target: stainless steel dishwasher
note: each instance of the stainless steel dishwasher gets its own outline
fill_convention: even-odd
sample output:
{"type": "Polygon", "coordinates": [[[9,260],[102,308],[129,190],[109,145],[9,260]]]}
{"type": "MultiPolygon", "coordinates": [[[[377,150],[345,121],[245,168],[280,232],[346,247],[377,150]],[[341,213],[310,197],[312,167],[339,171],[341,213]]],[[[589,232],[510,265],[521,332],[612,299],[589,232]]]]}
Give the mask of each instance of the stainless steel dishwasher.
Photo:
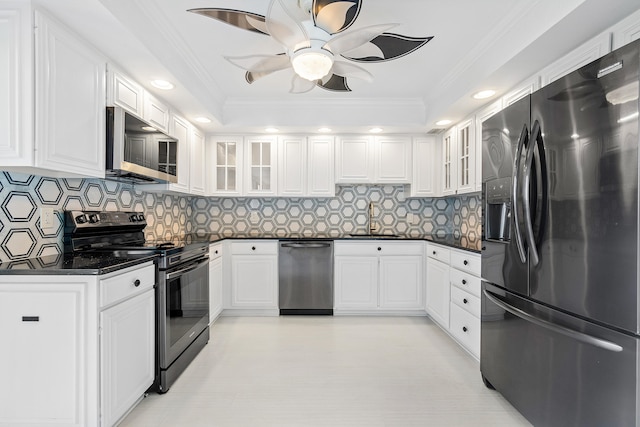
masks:
{"type": "Polygon", "coordinates": [[[333,241],[299,240],[281,240],[279,247],[279,307],[281,315],[301,314],[322,315],[333,315],[333,241]]]}

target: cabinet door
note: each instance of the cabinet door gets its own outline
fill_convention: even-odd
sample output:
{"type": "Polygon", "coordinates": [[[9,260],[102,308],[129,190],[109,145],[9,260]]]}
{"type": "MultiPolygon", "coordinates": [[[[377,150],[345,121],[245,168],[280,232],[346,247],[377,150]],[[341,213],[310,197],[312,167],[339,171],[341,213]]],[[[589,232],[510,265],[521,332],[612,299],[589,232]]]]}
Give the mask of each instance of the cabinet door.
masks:
{"type": "Polygon", "coordinates": [[[423,309],[422,264],[423,260],[422,256],[382,256],[380,259],[380,308],[423,309]]]}
{"type": "Polygon", "coordinates": [[[411,185],[411,197],[438,197],[437,186],[440,162],[439,162],[437,142],[436,138],[431,135],[426,137],[414,138],[413,143],[413,177],[411,185]]]}
{"type": "Polygon", "coordinates": [[[373,182],[380,183],[409,183],[411,180],[411,139],[407,136],[390,136],[386,137],[375,137],[376,161],[375,169],[376,175],[373,182]]]}
{"type": "Polygon", "coordinates": [[[119,106],[140,117],[143,117],[144,94],[144,90],[141,86],[118,71],[112,65],[108,65],[107,72],[108,72],[107,101],[109,105],[119,106]]]}
{"type": "Polygon", "coordinates": [[[479,112],[476,116],[476,122],[475,145],[476,150],[475,169],[476,178],[475,179],[475,187],[476,191],[482,191],[482,168],[483,146],[482,133],[483,123],[488,119],[501,110],[502,101],[497,101],[495,102],[479,112]]]}
{"type": "Polygon", "coordinates": [[[170,131],[170,120],[169,107],[156,98],[148,92],[144,91],[143,95],[144,97],[144,103],[143,118],[148,122],[158,129],[164,132],[170,131]]]}
{"type": "Polygon", "coordinates": [[[278,138],[278,191],[280,196],[297,197],[301,197],[305,195],[307,172],[307,156],[306,141],[304,137],[292,137],[284,136],[278,138]]]}
{"type": "Polygon", "coordinates": [[[177,173],[177,183],[170,183],[170,190],[188,193],[189,189],[190,173],[189,169],[190,157],[190,124],[182,118],[176,116],[172,116],[170,124],[170,135],[178,140],[176,165],[177,173]]]}
{"type": "Polygon", "coordinates": [[[371,183],[374,179],[374,157],[373,140],[371,137],[363,136],[361,137],[338,137],[336,144],[336,183],[371,183]]]}
{"type": "Polygon", "coordinates": [[[457,160],[456,171],[457,169],[457,190],[456,194],[463,194],[475,191],[475,139],[475,123],[473,119],[469,119],[456,126],[457,136],[456,144],[457,160]]]}
{"type": "Polygon", "coordinates": [[[427,311],[431,318],[439,323],[445,328],[449,327],[450,292],[449,266],[439,261],[429,258],[427,264],[426,299],[427,311]]]}
{"type": "Polygon", "coordinates": [[[242,141],[242,137],[236,136],[223,136],[215,135],[208,140],[206,148],[207,154],[207,194],[212,195],[241,196],[242,188],[242,152],[243,146],[242,141]]]}
{"type": "Polygon", "coordinates": [[[277,193],[277,145],[275,137],[251,137],[246,140],[246,161],[245,182],[246,184],[245,195],[252,196],[275,196],[277,193]]]}
{"type": "Polygon", "coordinates": [[[621,21],[612,28],[613,34],[612,49],[617,49],[635,40],[640,39],[640,10],[628,16],[628,17],[621,21]]]}
{"type": "Polygon", "coordinates": [[[190,146],[190,176],[189,181],[190,189],[190,193],[194,195],[205,195],[205,146],[204,135],[198,130],[192,127],[191,131],[190,146]]]}
{"type": "Polygon", "coordinates": [[[442,144],[442,194],[446,196],[455,194],[457,186],[456,178],[457,176],[457,172],[456,168],[457,164],[456,160],[457,156],[456,149],[456,128],[454,127],[443,135],[442,144]]]}
{"type": "Polygon", "coordinates": [[[33,132],[32,128],[33,118],[32,66],[33,60],[31,6],[29,2],[12,2],[11,5],[3,5],[0,11],[0,64],[5,64],[0,69],[0,166],[33,166],[33,132]]]}
{"type": "Polygon", "coordinates": [[[223,262],[222,257],[210,261],[209,277],[210,283],[209,297],[210,299],[210,314],[209,318],[211,323],[219,316],[222,311],[223,304],[222,300],[223,296],[223,262]]]}
{"type": "Polygon", "coordinates": [[[308,138],[308,159],[307,163],[308,167],[307,184],[307,196],[316,197],[335,197],[335,191],[334,152],[334,138],[329,136],[314,136],[308,138]]]}
{"type": "Polygon", "coordinates": [[[43,285],[19,284],[0,288],[0,337],[4,349],[0,354],[0,374],[3,384],[0,390],[0,422],[4,425],[44,425],[53,424],[78,427],[87,425],[85,405],[90,396],[97,398],[96,393],[86,389],[87,377],[90,373],[85,364],[85,352],[90,350],[84,322],[87,283],[76,287],[47,283],[43,285]]]}
{"type": "Polygon", "coordinates": [[[278,305],[278,293],[277,285],[278,281],[277,272],[277,257],[270,255],[232,255],[232,274],[231,307],[238,308],[277,309],[278,305]]]}
{"type": "Polygon", "coordinates": [[[336,256],[334,259],[335,283],[335,309],[377,309],[378,305],[378,257],[364,256],[336,256]]]}
{"type": "Polygon", "coordinates": [[[155,372],[155,298],[153,289],[114,306],[100,313],[101,337],[101,403],[102,425],[111,426],[125,414],[153,383],[155,372]]]}
{"type": "Polygon", "coordinates": [[[96,53],[96,49],[87,45],[61,25],[37,12],[35,16],[36,24],[36,166],[42,168],[64,173],[105,178],[105,111],[106,59],[96,53]]]}

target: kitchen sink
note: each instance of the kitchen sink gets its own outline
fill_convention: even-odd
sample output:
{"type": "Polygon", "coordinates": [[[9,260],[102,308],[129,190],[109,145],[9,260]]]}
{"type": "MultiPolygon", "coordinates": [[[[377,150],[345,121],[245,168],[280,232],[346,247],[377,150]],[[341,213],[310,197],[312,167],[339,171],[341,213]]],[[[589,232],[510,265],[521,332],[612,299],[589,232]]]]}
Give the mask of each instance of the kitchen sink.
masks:
{"type": "Polygon", "coordinates": [[[373,233],[375,234],[359,233],[352,233],[354,234],[349,234],[349,236],[354,238],[373,239],[393,238],[397,238],[401,236],[394,234],[386,234],[388,233],[383,234],[379,234],[373,233]]]}

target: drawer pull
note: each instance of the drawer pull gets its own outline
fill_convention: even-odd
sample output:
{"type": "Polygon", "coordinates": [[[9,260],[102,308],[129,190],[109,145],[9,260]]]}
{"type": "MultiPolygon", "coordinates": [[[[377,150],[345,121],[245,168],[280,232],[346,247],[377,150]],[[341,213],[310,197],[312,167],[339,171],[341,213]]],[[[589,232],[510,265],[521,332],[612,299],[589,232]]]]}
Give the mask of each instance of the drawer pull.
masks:
{"type": "Polygon", "coordinates": [[[469,329],[465,326],[462,328],[463,332],[467,332],[468,330],[469,329]]]}
{"type": "Polygon", "coordinates": [[[433,251],[432,254],[435,255],[436,255],[436,251],[433,251]]]}
{"type": "Polygon", "coordinates": [[[463,300],[464,305],[465,304],[469,303],[468,302],[468,301],[465,297],[463,300]]]}
{"type": "Polygon", "coordinates": [[[213,252],[217,255],[219,252],[220,251],[216,250],[213,252]]]}
{"type": "Polygon", "coordinates": [[[256,250],[256,247],[254,246],[253,245],[251,249],[254,251],[256,250]]]}
{"type": "Polygon", "coordinates": [[[142,282],[138,279],[136,279],[133,283],[133,284],[135,287],[139,287],[141,283],[142,282]]]}
{"type": "Polygon", "coordinates": [[[380,247],[378,247],[377,250],[380,251],[383,249],[380,247]]]}
{"type": "Polygon", "coordinates": [[[22,316],[22,321],[25,322],[38,322],[39,320],[39,316],[22,316]]]}
{"type": "Polygon", "coordinates": [[[468,265],[468,261],[466,260],[464,260],[463,263],[465,266],[468,265]]]}
{"type": "Polygon", "coordinates": [[[466,285],[467,283],[466,279],[463,279],[462,282],[463,285],[466,285]]]}

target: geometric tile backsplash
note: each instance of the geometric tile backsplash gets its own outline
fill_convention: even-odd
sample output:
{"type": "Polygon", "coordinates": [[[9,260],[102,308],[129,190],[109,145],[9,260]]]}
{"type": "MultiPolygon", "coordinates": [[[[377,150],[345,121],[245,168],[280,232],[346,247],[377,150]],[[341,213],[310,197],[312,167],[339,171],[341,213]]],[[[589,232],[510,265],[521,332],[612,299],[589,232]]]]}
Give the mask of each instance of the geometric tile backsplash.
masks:
{"type": "Polygon", "coordinates": [[[192,233],[216,233],[226,235],[237,233],[261,233],[276,235],[287,232],[302,235],[322,234],[331,236],[345,233],[366,231],[369,201],[375,203],[374,219],[381,232],[397,232],[409,234],[428,234],[449,235],[475,240],[481,236],[480,195],[439,198],[405,199],[403,185],[339,186],[335,198],[209,198],[171,195],[145,192],[130,184],[96,179],[60,179],[5,172],[0,172],[0,262],[57,254],[62,252],[63,210],[135,211],[144,213],[148,224],[144,234],[148,237],[159,238],[192,233]],[[43,230],[40,225],[40,207],[54,208],[54,228],[43,230]]]}

